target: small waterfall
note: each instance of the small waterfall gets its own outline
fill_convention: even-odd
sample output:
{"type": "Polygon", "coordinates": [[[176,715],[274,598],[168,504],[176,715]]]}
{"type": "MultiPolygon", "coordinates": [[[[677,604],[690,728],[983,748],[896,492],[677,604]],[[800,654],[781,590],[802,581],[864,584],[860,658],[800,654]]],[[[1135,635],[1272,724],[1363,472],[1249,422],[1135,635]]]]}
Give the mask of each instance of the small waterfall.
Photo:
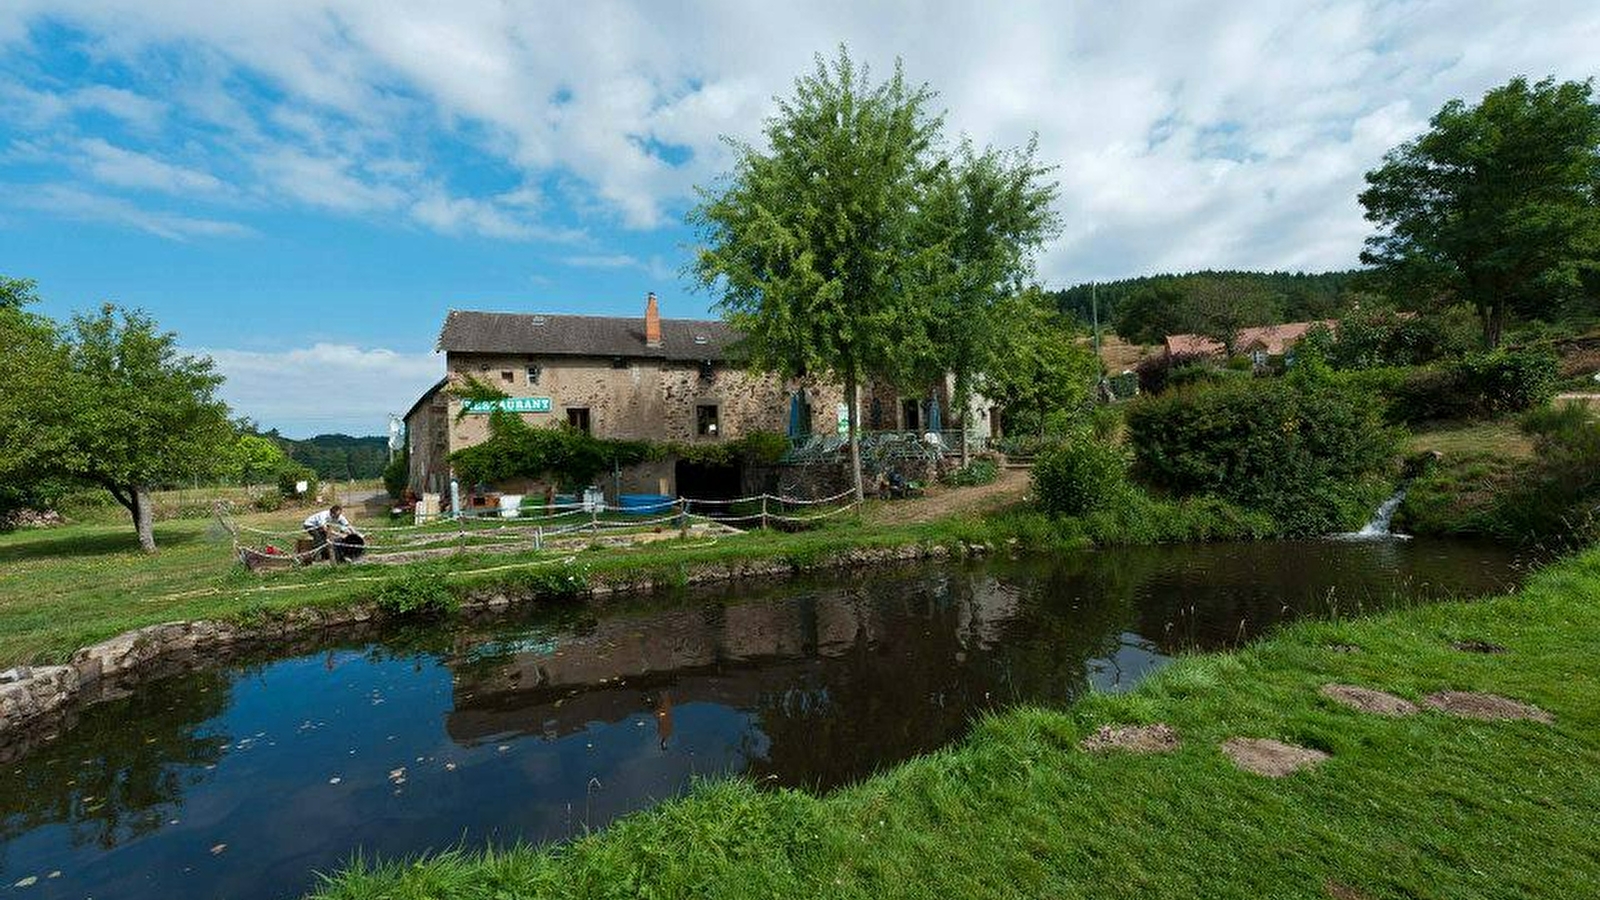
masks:
{"type": "Polygon", "coordinates": [[[1350,536],[1360,538],[1375,538],[1391,536],[1390,526],[1394,514],[1404,499],[1407,492],[1402,488],[1380,505],[1373,516],[1359,531],[1355,532],[1350,536]]]}

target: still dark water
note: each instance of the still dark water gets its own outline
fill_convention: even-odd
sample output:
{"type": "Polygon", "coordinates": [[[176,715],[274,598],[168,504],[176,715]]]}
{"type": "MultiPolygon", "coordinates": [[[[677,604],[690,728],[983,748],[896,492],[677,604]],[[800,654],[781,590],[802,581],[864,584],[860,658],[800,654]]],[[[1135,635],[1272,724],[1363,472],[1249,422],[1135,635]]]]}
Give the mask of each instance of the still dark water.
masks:
{"type": "Polygon", "coordinates": [[[73,730],[0,769],[0,896],[113,899],[294,897],[314,886],[313,871],[335,871],[356,852],[391,857],[454,844],[562,839],[681,792],[694,777],[738,774],[769,783],[827,789],[957,739],[981,711],[1018,703],[1062,704],[1091,689],[1126,690],[1181,649],[1229,645],[1297,615],[1349,615],[1393,604],[1483,593],[1513,585],[1522,571],[1510,552],[1480,544],[1417,542],[1320,542],[1139,548],[977,565],[928,565],[835,575],[777,585],[729,585],[621,604],[578,606],[497,624],[413,631],[250,660],[142,684],[129,696],[86,709],[73,730]]]}

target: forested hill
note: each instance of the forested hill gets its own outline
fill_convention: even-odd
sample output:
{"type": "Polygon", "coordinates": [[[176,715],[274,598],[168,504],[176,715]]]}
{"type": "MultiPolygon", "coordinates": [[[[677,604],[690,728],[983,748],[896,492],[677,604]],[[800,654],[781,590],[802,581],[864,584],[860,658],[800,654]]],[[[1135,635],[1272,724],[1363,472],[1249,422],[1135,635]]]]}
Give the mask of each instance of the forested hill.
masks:
{"type": "Polygon", "coordinates": [[[323,434],[299,441],[274,435],[290,458],[312,468],[321,479],[366,479],[380,477],[389,459],[387,438],[383,436],[356,437],[342,434],[323,434]]]}
{"type": "MultiPolygon", "coordinates": [[[[1098,283],[1095,289],[1098,299],[1100,320],[1103,327],[1116,328],[1119,310],[1130,295],[1159,293],[1171,298],[1203,293],[1247,294],[1255,311],[1266,311],[1274,321],[1299,321],[1337,316],[1344,308],[1347,294],[1363,289],[1362,281],[1370,276],[1359,270],[1307,273],[1211,270],[1189,273],[1148,276],[1098,283]]],[[[1059,309],[1087,324],[1091,322],[1091,287],[1086,283],[1047,293],[1059,309]]]]}

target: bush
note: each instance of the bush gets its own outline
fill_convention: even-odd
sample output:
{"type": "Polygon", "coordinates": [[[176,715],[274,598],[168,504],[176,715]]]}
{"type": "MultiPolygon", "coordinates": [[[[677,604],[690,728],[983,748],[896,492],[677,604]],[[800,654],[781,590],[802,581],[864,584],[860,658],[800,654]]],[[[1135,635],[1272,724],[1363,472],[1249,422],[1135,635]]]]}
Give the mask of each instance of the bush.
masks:
{"type": "Polygon", "coordinates": [[[380,610],[388,615],[398,617],[416,617],[441,616],[455,611],[459,606],[459,601],[442,574],[430,572],[417,572],[393,578],[382,583],[375,592],[373,599],[380,610]]]}
{"type": "Polygon", "coordinates": [[[1461,356],[1471,351],[1476,335],[1470,311],[1463,307],[1435,314],[1406,316],[1388,309],[1361,310],[1344,317],[1335,331],[1320,327],[1314,329],[1300,349],[1304,353],[1314,353],[1336,369],[1347,370],[1423,365],[1444,358],[1461,356]]]}
{"type": "Polygon", "coordinates": [[[385,488],[390,497],[397,500],[401,498],[409,484],[409,467],[408,452],[403,451],[395,455],[394,459],[389,462],[383,471],[382,477],[385,488]]]}
{"type": "Polygon", "coordinates": [[[283,507],[284,499],[281,493],[261,493],[251,499],[250,504],[255,511],[269,512],[277,511],[283,507]]]}
{"type": "Polygon", "coordinates": [[[1525,410],[1548,402],[1555,394],[1559,378],[1559,361],[1549,350],[1502,350],[1466,357],[1456,367],[1461,373],[1467,387],[1477,401],[1481,414],[1488,416],[1525,410]]]}
{"type": "Polygon", "coordinates": [[[1191,365],[1175,368],[1171,373],[1167,382],[1168,389],[1172,389],[1195,385],[1227,383],[1253,377],[1253,372],[1250,367],[1250,362],[1247,358],[1237,357],[1245,360],[1245,368],[1234,368],[1211,365],[1191,365]]]}
{"type": "Polygon", "coordinates": [[[954,470],[945,475],[944,480],[947,484],[954,486],[975,486],[989,484],[997,479],[999,470],[994,461],[986,458],[978,458],[972,460],[968,465],[954,470]]]}
{"type": "Polygon", "coordinates": [[[1216,365],[1216,357],[1209,354],[1169,354],[1163,353],[1148,357],[1138,362],[1134,368],[1140,391],[1146,394],[1160,393],[1166,389],[1173,374],[1177,371],[1189,368],[1206,368],[1216,365]]]}
{"type": "Polygon", "coordinates": [[[1559,378],[1557,357],[1545,350],[1501,350],[1468,356],[1443,368],[1414,369],[1396,382],[1386,385],[1390,421],[1412,423],[1439,420],[1461,420],[1489,418],[1538,406],[1548,401],[1555,393],[1559,378]]]}
{"type": "Polygon", "coordinates": [[[1399,434],[1382,423],[1380,402],[1375,397],[1333,382],[1309,377],[1290,377],[1205,386],[1136,401],[1127,411],[1129,441],[1135,452],[1137,474],[1153,485],[1181,496],[1212,494],[1251,510],[1267,513],[1288,534],[1324,534],[1359,526],[1386,488],[1379,477],[1397,451],[1399,434]]]}
{"type": "Polygon", "coordinates": [[[284,469],[279,472],[277,477],[278,489],[281,496],[287,499],[293,499],[303,496],[309,499],[315,497],[320,486],[316,475],[309,467],[301,466],[293,466],[284,469]],[[307,488],[303,495],[296,491],[296,485],[302,481],[306,482],[307,488]]]}
{"type": "Polygon", "coordinates": [[[1108,506],[1127,490],[1127,460],[1120,448],[1105,442],[1084,439],[1050,448],[1041,453],[1035,461],[1032,475],[1034,488],[1042,507],[1048,512],[1059,515],[1080,516],[1108,506]]]}

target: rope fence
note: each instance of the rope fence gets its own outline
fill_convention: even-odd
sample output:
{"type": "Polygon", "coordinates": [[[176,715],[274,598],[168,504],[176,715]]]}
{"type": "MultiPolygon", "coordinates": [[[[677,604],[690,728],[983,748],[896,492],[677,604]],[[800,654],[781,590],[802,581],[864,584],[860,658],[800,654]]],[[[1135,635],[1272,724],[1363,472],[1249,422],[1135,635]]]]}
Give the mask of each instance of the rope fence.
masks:
{"type": "Polygon", "coordinates": [[[849,489],[826,498],[802,498],[764,492],[744,497],[704,499],[681,497],[643,505],[621,506],[601,502],[541,504],[526,508],[466,510],[420,518],[412,524],[362,527],[347,535],[332,535],[316,545],[307,530],[260,528],[233,520],[228,501],[215,502],[215,517],[232,538],[235,556],[250,569],[301,567],[322,559],[392,563],[467,553],[502,553],[570,549],[573,540],[648,542],[670,530],[686,540],[692,532],[716,537],[756,528],[805,528],[856,509],[859,504],[849,489]],[[294,549],[280,548],[274,542],[287,544],[294,549]]]}

